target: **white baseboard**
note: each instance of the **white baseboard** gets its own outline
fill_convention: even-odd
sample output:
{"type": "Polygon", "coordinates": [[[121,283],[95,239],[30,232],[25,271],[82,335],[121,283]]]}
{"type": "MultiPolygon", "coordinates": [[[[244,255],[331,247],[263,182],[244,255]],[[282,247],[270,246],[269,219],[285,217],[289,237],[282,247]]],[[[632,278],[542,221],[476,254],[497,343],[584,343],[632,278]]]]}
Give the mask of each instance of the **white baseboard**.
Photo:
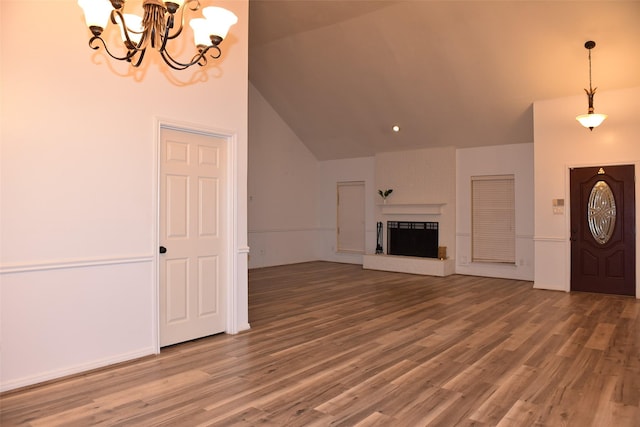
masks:
{"type": "Polygon", "coordinates": [[[246,323],[242,325],[238,325],[238,329],[237,331],[238,333],[241,332],[248,330],[251,328],[249,323],[246,323]]]}
{"type": "Polygon", "coordinates": [[[46,381],[57,379],[76,374],[96,369],[123,362],[132,360],[150,355],[156,354],[154,347],[148,347],[127,353],[116,355],[108,358],[92,361],[88,363],[80,364],[62,369],[50,371],[26,377],[5,381],[0,384],[0,392],[3,392],[40,383],[46,381]]]}

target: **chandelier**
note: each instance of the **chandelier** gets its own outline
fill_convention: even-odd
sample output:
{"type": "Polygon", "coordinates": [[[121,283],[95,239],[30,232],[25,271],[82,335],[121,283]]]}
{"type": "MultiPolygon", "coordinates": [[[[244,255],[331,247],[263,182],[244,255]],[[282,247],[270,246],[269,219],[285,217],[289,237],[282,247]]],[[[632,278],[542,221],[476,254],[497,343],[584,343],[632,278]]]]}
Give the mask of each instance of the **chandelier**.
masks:
{"type": "Polygon", "coordinates": [[[588,50],[589,70],[589,90],[584,89],[588,97],[588,113],[586,114],[577,116],[576,118],[584,127],[588,127],[592,131],[594,127],[599,126],[608,116],[605,114],[598,114],[594,113],[593,99],[597,88],[592,88],[591,77],[591,51],[597,44],[593,41],[587,41],[584,46],[588,50]]]}
{"type": "Polygon", "coordinates": [[[125,0],[78,0],[79,6],[83,9],[86,23],[93,35],[89,41],[89,46],[96,51],[102,45],[109,56],[117,60],[127,61],[134,67],[140,66],[148,47],[156,49],[166,64],[175,70],[183,70],[193,65],[205,66],[207,62],[207,55],[216,60],[222,54],[219,45],[226,36],[229,28],[237,22],[236,15],[221,7],[206,7],[202,9],[203,18],[191,19],[190,24],[194,34],[194,40],[197,51],[189,62],[181,62],[172,57],[167,50],[168,42],[180,36],[183,30],[185,8],[196,12],[200,7],[199,0],[143,0],[143,17],[124,12],[125,0]],[[102,34],[109,21],[120,28],[121,36],[126,53],[120,56],[109,50],[102,34]]]}

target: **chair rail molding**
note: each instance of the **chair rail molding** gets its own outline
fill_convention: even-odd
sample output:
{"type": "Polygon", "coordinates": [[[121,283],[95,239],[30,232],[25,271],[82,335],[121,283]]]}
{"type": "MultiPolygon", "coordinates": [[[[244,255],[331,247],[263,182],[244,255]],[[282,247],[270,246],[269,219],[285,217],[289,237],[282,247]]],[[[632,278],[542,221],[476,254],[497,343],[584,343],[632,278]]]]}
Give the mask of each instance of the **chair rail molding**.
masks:
{"type": "Polygon", "coordinates": [[[81,268],[85,268],[109,265],[140,263],[146,263],[154,261],[153,254],[139,254],[137,255],[110,257],[82,258],[53,260],[38,262],[15,264],[9,264],[0,266],[0,274],[12,274],[39,271],[63,269],[81,268]]]}

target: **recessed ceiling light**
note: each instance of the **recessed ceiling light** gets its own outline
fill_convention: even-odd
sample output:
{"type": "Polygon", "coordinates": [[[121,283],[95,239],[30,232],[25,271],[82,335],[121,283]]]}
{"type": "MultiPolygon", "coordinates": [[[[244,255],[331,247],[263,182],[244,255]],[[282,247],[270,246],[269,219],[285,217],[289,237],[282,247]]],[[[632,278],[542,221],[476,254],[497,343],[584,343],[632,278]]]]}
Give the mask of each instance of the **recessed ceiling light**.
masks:
{"type": "Polygon", "coordinates": [[[394,125],[392,128],[392,129],[394,132],[398,132],[400,131],[400,127],[398,125],[394,125]]]}

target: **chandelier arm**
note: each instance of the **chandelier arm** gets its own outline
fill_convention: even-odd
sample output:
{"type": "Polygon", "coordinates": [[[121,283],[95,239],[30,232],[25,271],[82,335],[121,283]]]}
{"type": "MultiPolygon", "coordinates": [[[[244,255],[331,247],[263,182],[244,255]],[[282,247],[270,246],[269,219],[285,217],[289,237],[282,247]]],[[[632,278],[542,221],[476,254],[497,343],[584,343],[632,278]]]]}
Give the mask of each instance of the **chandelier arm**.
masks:
{"type": "Polygon", "coordinates": [[[183,6],[183,7],[179,9],[179,26],[176,30],[172,35],[169,30],[174,27],[175,23],[175,19],[176,13],[170,14],[167,20],[167,29],[164,37],[163,46],[165,46],[168,40],[176,39],[182,32],[184,28],[185,21],[184,19],[185,11],[187,8],[193,12],[199,10],[200,6],[199,0],[187,0],[183,6]],[[189,4],[193,3],[193,5],[189,4]]]}
{"type": "Polygon", "coordinates": [[[158,50],[161,52],[165,52],[168,41],[176,37],[181,33],[182,29],[182,23],[176,33],[172,36],[169,35],[171,29],[174,25],[174,15],[171,13],[167,19],[167,22],[165,26],[165,31],[162,37],[162,44],[158,50]]]}
{"type": "Polygon", "coordinates": [[[98,50],[100,46],[98,45],[94,45],[94,41],[95,42],[99,41],[102,45],[107,54],[114,59],[119,60],[125,60],[129,61],[132,56],[130,49],[125,56],[121,57],[114,55],[108,48],[106,43],[102,37],[98,36],[93,36],[89,41],[89,47],[94,50],[98,50]]]}
{"type": "Polygon", "coordinates": [[[139,32],[131,31],[126,24],[124,16],[119,10],[112,10],[112,21],[115,25],[119,25],[122,29],[122,33],[125,38],[124,42],[125,46],[128,50],[127,58],[131,58],[138,52],[143,52],[145,51],[149,41],[146,31],[139,32]],[[135,43],[130,37],[130,31],[136,34],[141,34],[139,42],[135,43]],[[120,23],[117,22],[116,18],[120,19],[120,23]]]}
{"type": "Polygon", "coordinates": [[[210,50],[214,50],[218,53],[208,55],[213,59],[218,59],[221,55],[221,51],[218,45],[212,44],[204,48],[200,48],[199,53],[194,56],[191,63],[192,64],[198,63],[201,67],[207,64],[207,59],[206,55],[210,50]]]}
{"type": "Polygon", "coordinates": [[[194,4],[193,6],[189,6],[189,9],[194,12],[198,10],[199,9],[201,5],[199,0],[186,0],[186,1],[183,7],[184,8],[191,3],[195,3],[194,4]]]}
{"type": "Polygon", "coordinates": [[[201,51],[192,58],[191,62],[187,63],[183,63],[178,61],[171,56],[168,51],[164,50],[160,51],[161,56],[167,65],[176,70],[183,70],[187,68],[196,64],[203,66],[207,64],[207,60],[205,55],[209,48],[207,48],[201,51]]]}
{"type": "Polygon", "coordinates": [[[110,14],[110,21],[115,25],[119,25],[116,19],[117,18],[119,17],[121,20],[121,22],[124,22],[124,18],[121,12],[121,9],[113,9],[110,14]]]}
{"type": "Polygon", "coordinates": [[[127,61],[129,61],[133,67],[137,67],[141,64],[143,59],[146,52],[146,47],[145,49],[139,50],[130,50],[128,56],[127,61]],[[134,62],[134,57],[136,53],[138,53],[138,57],[137,61],[134,62]]]}
{"type": "Polygon", "coordinates": [[[166,50],[162,51],[160,51],[160,54],[165,63],[170,67],[175,70],[183,70],[187,68],[193,64],[183,64],[177,61],[170,56],[166,50]]]}
{"type": "Polygon", "coordinates": [[[168,40],[176,39],[182,32],[184,25],[184,7],[179,10],[180,14],[179,25],[174,34],[170,34],[170,29],[174,28],[175,22],[175,14],[169,14],[167,19],[167,23],[165,32],[163,40],[163,46],[165,46],[168,40]]]}
{"type": "Polygon", "coordinates": [[[211,45],[210,47],[209,45],[205,51],[205,54],[208,50],[212,49],[216,49],[214,50],[217,51],[217,54],[211,54],[209,55],[211,58],[216,59],[220,58],[222,52],[221,51],[218,45],[211,45]]]}

